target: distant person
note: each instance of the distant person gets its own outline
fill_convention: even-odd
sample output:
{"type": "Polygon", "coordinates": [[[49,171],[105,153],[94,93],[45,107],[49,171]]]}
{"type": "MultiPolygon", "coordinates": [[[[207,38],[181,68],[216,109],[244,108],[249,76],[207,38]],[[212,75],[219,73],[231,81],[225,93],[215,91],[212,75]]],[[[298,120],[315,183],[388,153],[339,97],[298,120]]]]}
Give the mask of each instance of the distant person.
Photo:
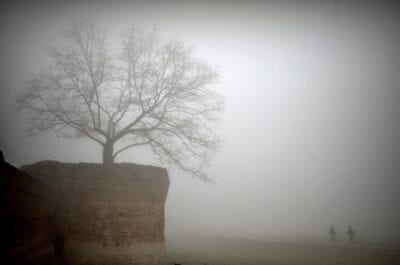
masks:
{"type": "Polygon", "coordinates": [[[336,232],[335,228],[331,225],[329,230],[330,238],[331,236],[331,241],[335,241],[336,239],[336,232]]]}
{"type": "Polygon", "coordinates": [[[348,227],[347,234],[349,236],[350,242],[354,242],[354,238],[356,235],[355,231],[354,230],[351,225],[348,227]]]}

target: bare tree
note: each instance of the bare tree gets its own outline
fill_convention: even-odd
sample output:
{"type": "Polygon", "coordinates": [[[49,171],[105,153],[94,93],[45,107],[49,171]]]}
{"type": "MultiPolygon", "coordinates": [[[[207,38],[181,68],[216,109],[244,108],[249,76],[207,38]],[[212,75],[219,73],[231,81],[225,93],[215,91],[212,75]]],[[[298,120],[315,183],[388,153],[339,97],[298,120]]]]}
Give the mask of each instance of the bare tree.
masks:
{"type": "Polygon", "coordinates": [[[222,96],[212,89],[212,85],[217,79],[218,73],[204,62],[194,58],[190,50],[179,41],[164,41],[154,32],[148,33],[133,29],[120,35],[120,44],[111,46],[108,41],[110,36],[90,19],[81,19],[73,22],[71,26],[60,35],[60,41],[49,50],[50,64],[35,78],[28,81],[27,89],[20,96],[17,101],[20,110],[28,113],[31,124],[28,132],[32,135],[52,130],[63,136],[75,138],[86,137],[100,144],[103,149],[103,164],[114,164],[115,157],[127,149],[140,146],[148,146],[161,161],[171,163],[200,178],[207,179],[203,167],[218,147],[218,140],[213,132],[221,111],[222,96]]]}

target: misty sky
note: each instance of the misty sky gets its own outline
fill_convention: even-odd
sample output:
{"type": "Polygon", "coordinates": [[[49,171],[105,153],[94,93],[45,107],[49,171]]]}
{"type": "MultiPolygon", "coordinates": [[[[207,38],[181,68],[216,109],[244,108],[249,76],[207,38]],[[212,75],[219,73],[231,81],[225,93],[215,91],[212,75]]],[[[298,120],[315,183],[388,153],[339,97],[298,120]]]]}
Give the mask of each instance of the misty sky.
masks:
{"type": "MultiPolygon", "coordinates": [[[[400,44],[398,8],[392,5],[359,3],[350,5],[318,4],[278,4],[255,2],[170,2],[135,2],[128,4],[91,3],[57,5],[48,3],[8,5],[1,7],[0,116],[1,127],[0,144],[7,161],[17,166],[47,159],[69,162],[101,162],[100,147],[88,140],[73,140],[59,139],[52,133],[29,138],[24,131],[28,125],[25,117],[17,115],[15,101],[17,94],[24,89],[24,82],[39,72],[47,61],[46,50],[55,33],[77,16],[91,16],[112,32],[132,26],[147,29],[157,28],[160,34],[167,39],[176,38],[193,47],[195,55],[206,60],[221,70],[221,78],[216,86],[225,96],[225,109],[217,132],[223,140],[223,146],[213,161],[210,171],[217,184],[213,185],[196,180],[177,170],[170,169],[171,186],[166,208],[166,238],[186,234],[227,235],[263,238],[290,237],[326,237],[330,223],[337,227],[339,239],[344,237],[347,226],[352,224],[360,238],[377,237],[400,237],[400,143],[398,139],[400,131],[400,65],[399,50],[400,44]]],[[[158,164],[147,150],[137,149],[122,154],[118,160],[146,164],[158,164]]]]}

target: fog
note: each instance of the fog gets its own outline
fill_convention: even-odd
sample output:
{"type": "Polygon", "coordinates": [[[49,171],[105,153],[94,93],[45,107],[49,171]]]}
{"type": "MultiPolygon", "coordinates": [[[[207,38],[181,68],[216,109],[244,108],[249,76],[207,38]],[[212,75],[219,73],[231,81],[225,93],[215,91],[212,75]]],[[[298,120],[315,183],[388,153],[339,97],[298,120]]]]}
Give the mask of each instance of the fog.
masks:
{"type": "MultiPolygon", "coordinates": [[[[9,163],[18,166],[48,159],[69,162],[101,162],[100,147],[88,140],[70,140],[56,137],[53,133],[30,137],[25,133],[29,121],[22,115],[17,115],[15,100],[18,93],[24,89],[24,82],[40,71],[48,59],[45,52],[55,33],[77,16],[91,16],[111,31],[132,26],[147,29],[157,28],[158,32],[167,39],[175,38],[194,48],[195,54],[221,70],[221,76],[216,87],[225,96],[225,108],[217,132],[223,142],[209,169],[215,184],[205,183],[173,168],[168,168],[171,184],[166,206],[166,241],[194,235],[256,238],[260,239],[315,238],[327,238],[330,224],[337,228],[338,236],[343,238],[348,225],[353,225],[360,240],[391,240],[400,238],[400,143],[398,139],[400,131],[400,82],[399,73],[400,22],[398,16],[399,9],[394,5],[358,3],[343,5],[307,3],[299,4],[283,4],[255,2],[160,2],[133,2],[129,4],[104,3],[59,4],[45,2],[5,5],[1,6],[0,117],[1,130],[0,147],[9,163]]],[[[160,165],[147,149],[132,149],[119,157],[118,161],[160,165]]]]}

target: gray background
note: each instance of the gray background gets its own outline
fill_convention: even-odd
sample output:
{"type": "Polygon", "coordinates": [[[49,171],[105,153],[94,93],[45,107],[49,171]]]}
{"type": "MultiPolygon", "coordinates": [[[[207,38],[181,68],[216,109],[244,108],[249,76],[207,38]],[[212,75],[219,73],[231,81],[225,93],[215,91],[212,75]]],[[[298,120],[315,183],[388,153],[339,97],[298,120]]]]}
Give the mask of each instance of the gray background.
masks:
{"type": "MultiPolygon", "coordinates": [[[[69,162],[101,162],[100,147],[90,141],[60,139],[51,133],[29,138],[24,131],[29,124],[25,116],[17,115],[15,101],[17,94],[24,89],[24,82],[35,75],[47,63],[46,49],[55,33],[77,16],[91,16],[113,33],[130,26],[148,29],[157,28],[162,37],[180,39],[193,48],[196,55],[221,69],[221,79],[215,87],[225,95],[226,107],[217,132],[223,140],[223,146],[213,161],[210,172],[217,184],[213,185],[193,179],[180,171],[170,168],[171,186],[166,208],[166,240],[192,234],[248,237],[264,239],[279,238],[326,238],[330,223],[337,227],[339,239],[344,239],[347,226],[352,224],[360,240],[395,240],[400,238],[399,170],[400,165],[399,72],[399,8],[389,2],[338,4],[319,4],[311,2],[277,4],[273,2],[171,2],[90,2],[59,4],[52,2],[2,4],[0,14],[1,57],[0,64],[0,148],[4,153],[7,161],[17,166],[47,159],[69,162]]],[[[158,164],[147,149],[136,149],[121,155],[118,160],[146,164],[158,164]]]]}

